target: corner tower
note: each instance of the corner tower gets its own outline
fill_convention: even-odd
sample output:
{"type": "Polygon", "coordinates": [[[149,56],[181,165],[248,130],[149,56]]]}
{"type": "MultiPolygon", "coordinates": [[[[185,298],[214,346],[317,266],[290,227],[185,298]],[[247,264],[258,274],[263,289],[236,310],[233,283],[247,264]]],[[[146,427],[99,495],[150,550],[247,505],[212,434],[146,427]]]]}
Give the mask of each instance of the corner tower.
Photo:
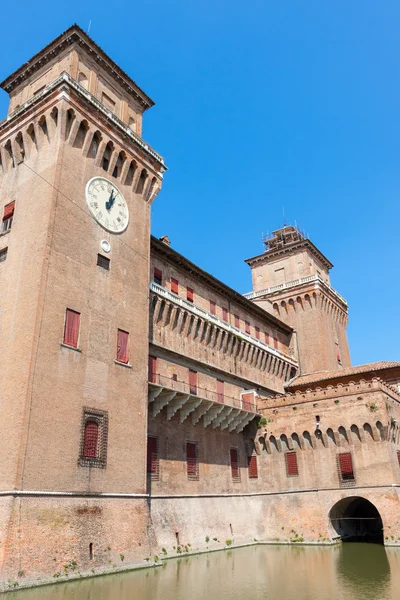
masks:
{"type": "Polygon", "coordinates": [[[3,375],[0,379],[1,424],[0,475],[0,528],[3,534],[0,567],[3,579],[15,579],[16,568],[34,578],[60,570],[72,558],[82,570],[108,565],[122,553],[130,560],[143,556],[143,548],[149,545],[146,493],[146,460],[148,332],[149,313],[148,298],[150,246],[150,206],[161,187],[165,167],[163,159],[141,138],[143,113],[154,103],[80,28],[74,25],[0,84],[10,96],[9,116],[0,123],[0,347],[3,375]]]}
{"type": "Polygon", "coordinates": [[[301,374],[327,370],[334,370],[350,366],[350,358],[346,330],[348,318],[348,307],[346,302],[330,285],[329,272],[333,265],[300,230],[292,226],[285,226],[264,240],[265,253],[246,260],[252,271],[253,291],[244,295],[291,325],[295,330],[297,337],[297,348],[301,374]]]}

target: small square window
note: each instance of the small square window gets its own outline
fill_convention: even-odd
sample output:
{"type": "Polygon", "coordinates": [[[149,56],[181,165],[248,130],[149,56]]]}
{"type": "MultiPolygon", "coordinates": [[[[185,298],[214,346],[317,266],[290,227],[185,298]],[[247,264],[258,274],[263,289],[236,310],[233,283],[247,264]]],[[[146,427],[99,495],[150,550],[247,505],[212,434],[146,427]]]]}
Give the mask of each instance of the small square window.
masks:
{"type": "Polygon", "coordinates": [[[95,409],[84,408],[81,429],[81,445],[80,454],[78,462],[79,466],[106,468],[107,452],[108,422],[108,412],[95,409]]]}
{"type": "Polygon", "coordinates": [[[8,251],[8,249],[7,247],[0,250],[0,262],[4,262],[6,260],[8,251]]]}
{"type": "Polygon", "coordinates": [[[106,270],[109,270],[110,268],[110,259],[104,256],[105,255],[98,254],[97,257],[97,266],[98,266],[106,270]]]}

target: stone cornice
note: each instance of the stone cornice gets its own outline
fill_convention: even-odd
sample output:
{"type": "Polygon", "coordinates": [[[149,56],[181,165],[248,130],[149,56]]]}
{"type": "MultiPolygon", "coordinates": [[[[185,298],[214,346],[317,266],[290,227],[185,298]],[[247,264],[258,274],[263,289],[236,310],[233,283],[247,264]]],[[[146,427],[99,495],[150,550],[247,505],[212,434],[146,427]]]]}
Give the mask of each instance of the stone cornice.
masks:
{"type": "Polygon", "coordinates": [[[334,266],[318,249],[309,239],[304,238],[304,239],[286,245],[275,250],[269,250],[259,255],[245,260],[248,265],[252,267],[258,264],[263,264],[273,260],[282,255],[289,254],[302,249],[305,248],[310,251],[313,255],[317,257],[324,267],[329,271],[334,266]]]}
{"type": "Polygon", "coordinates": [[[67,47],[76,42],[88,55],[93,57],[97,64],[103,69],[124,89],[131,95],[144,111],[155,104],[128,75],[77,25],[73,25],[13,73],[0,83],[0,87],[9,93],[15,89],[20,85],[28,78],[44,66],[67,47]]]}
{"type": "Polygon", "coordinates": [[[63,72],[60,76],[38,93],[33,96],[17,109],[0,122],[0,134],[7,127],[15,123],[25,112],[39,104],[44,99],[50,97],[55,90],[67,85],[68,91],[72,90],[85,100],[97,111],[103,114],[109,122],[117,128],[122,135],[138,146],[149,156],[157,162],[160,166],[160,175],[167,170],[163,157],[159,154],[139,136],[134,132],[124,123],[110,110],[106,108],[103,104],[77,82],[67,73],[63,72]]]}

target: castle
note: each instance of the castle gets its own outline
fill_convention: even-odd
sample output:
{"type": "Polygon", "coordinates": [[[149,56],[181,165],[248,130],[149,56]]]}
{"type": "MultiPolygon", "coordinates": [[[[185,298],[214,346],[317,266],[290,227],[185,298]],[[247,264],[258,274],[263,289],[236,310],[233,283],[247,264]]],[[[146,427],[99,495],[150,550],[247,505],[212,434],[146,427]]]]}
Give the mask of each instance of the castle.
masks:
{"type": "Polygon", "coordinates": [[[10,97],[8,116],[0,123],[0,346],[1,351],[0,572],[4,590],[8,581],[42,583],[56,578],[156,563],[162,556],[251,543],[327,543],[367,536],[395,545],[400,541],[399,495],[400,477],[400,363],[387,362],[351,367],[346,331],[348,303],[330,286],[329,274],[332,264],[299,229],[287,225],[265,240],[265,252],[246,261],[252,271],[253,291],[243,296],[174,251],[167,237],[158,240],[150,236],[150,207],[161,189],[166,168],[163,158],[142,139],[142,115],[154,102],[77,26],[72,26],[0,84],[10,97]]]}

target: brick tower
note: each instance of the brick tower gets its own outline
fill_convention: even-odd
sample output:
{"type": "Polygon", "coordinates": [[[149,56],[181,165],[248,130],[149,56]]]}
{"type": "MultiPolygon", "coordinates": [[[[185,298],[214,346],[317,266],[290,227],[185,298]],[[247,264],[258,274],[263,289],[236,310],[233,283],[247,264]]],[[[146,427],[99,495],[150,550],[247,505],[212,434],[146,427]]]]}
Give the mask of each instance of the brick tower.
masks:
{"type": "Polygon", "coordinates": [[[142,560],[149,542],[145,455],[146,451],[150,206],[161,187],[164,161],[141,137],[143,112],[154,103],[79,27],[73,26],[0,84],[11,97],[7,118],[0,123],[0,208],[2,212],[0,243],[0,350],[3,364],[0,380],[1,424],[0,497],[1,567],[3,580],[29,569],[30,575],[58,572],[68,558],[82,570],[111,563],[123,552],[129,560],[142,560]]]}
{"type": "Polygon", "coordinates": [[[292,226],[286,226],[273,232],[271,236],[264,240],[265,250],[262,254],[246,260],[252,271],[253,291],[245,296],[294,327],[297,337],[297,351],[301,374],[327,370],[334,370],[351,365],[346,330],[348,315],[347,302],[330,286],[329,271],[333,265],[298,229],[292,226]]]}

